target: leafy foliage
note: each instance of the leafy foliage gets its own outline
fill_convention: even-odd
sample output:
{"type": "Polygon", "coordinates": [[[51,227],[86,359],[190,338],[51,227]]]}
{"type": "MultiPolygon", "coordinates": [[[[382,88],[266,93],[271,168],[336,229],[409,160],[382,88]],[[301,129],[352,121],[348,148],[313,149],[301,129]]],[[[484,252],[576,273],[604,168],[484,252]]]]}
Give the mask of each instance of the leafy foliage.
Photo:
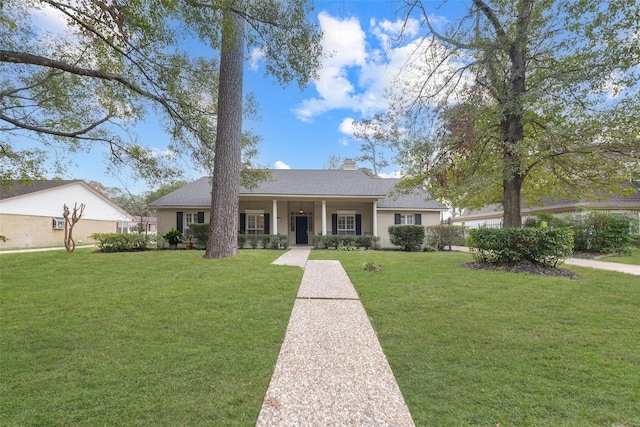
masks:
{"type": "Polygon", "coordinates": [[[425,241],[426,245],[442,250],[447,246],[454,245],[464,245],[465,241],[465,232],[466,228],[463,226],[458,226],[442,224],[442,225],[429,226],[425,227],[426,237],[425,241]]]}
{"type": "Polygon", "coordinates": [[[484,263],[514,263],[525,260],[538,264],[555,267],[558,263],[571,256],[573,251],[573,231],[569,228],[554,228],[550,227],[530,228],[508,227],[510,228],[498,229],[486,228],[470,229],[467,243],[476,261],[484,263]]]}
{"type": "Polygon", "coordinates": [[[372,262],[368,262],[363,266],[363,270],[367,271],[372,272],[378,273],[383,271],[383,266],[379,264],[372,262]]]}
{"type": "Polygon", "coordinates": [[[424,187],[438,199],[463,207],[478,207],[497,202],[503,203],[506,226],[520,226],[521,197],[533,204],[545,195],[590,197],[599,189],[608,195],[620,191],[616,184],[637,174],[640,113],[639,79],[640,45],[637,41],[639,5],[622,0],[535,1],[531,0],[474,0],[460,19],[444,28],[433,20],[434,2],[416,1],[407,3],[407,20],[419,24],[427,32],[408,69],[410,77],[394,85],[392,120],[398,128],[398,160],[404,168],[403,188],[424,187]]]}
{"type": "Polygon", "coordinates": [[[407,251],[419,250],[425,239],[425,228],[420,225],[393,225],[388,228],[391,243],[402,248],[402,250],[407,251]]]}
{"type": "Polygon", "coordinates": [[[107,233],[93,233],[90,238],[97,241],[97,245],[100,251],[108,253],[117,252],[129,252],[146,250],[152,242],[152,238],[150,235],[140,234],[107,233]]]}
{"type": "Polygon", "coordinates": [[[184,237],[183,233],[178,230],[174,229],[171,229],[171,230],[163,235],[162,238],[166,241],[171,245],[176,245],[184,241],[184,237]]]}
{"type": "Polygon", "coordinates": [[[313,245],[315,249],[326,249],[333,248],[337,249],[343,247],[352,247],[368,249],[377,248],[379,243],[380,238],[378,236],[368,235],[315,235],[313,238],[313,245]]]}
{"type": "Polygon", "coordinates": [[[597,212],[590,212],[582,221],[574,226],[575,249],[579,251],[601,253],[628,253],[634,245],[638,245],[640,241],[638,238],[638,220],[628,215],[597,212]]]}

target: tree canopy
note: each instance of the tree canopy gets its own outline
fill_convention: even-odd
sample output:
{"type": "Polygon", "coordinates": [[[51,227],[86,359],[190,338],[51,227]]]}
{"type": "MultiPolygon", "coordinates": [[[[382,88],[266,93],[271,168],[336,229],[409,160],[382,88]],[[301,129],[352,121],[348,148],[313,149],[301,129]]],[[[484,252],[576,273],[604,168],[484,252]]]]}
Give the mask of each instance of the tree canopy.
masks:
{"type": "Polygon", "coordinates": [[[392,96],[394,108],[391,114],[400,136],[398,159],[405,171],[404,188],[425,186],[433,195],[456,206],[475,207],[495,203],[504,204],[504,226],[520,226],[520,210],[523,202],[534,203],[546,195],[581,197],[618,190],[617,184],[638,171],[640,156],[640,5],[622,0],[558,0],[541,2],[532,0],[473,0],[458,20],[443,24],[432,19],[438,7],[433,2],[406,1],[406,22],[417,20],[425,30],[424,38],[404,71],[404,80],[392,96]]]}
{"type": "MultiPolygon", "coordinates": [[[[231,31],[222,11],[230,8],[245,18],[253,31],[247,32],[247,48],[259,47],[262,51],[267,73],[276,76],[279,82],[304,84],[311,74],[303,57],[319,52],[313,43],[304,44],[306,37],[317,37],[312,25],[294,28],[286,24],[304,17],[309,8],[303,1],[263,2],[221,0],[202,1],[120,0],[6,0],[0,3],[0,160],[2,179],[34,179],[53,174],[62,175],[67,162],[75,152],[91,150],[101,143],[111,169],[126,164],[140,177],[151,182],[170,182],[179,172],[176,155],[190,156],[206,168],[213,164],[217,118],[218,59],[223,33],[231,31]],[[171,141],[168,153],[156,153],[133,129],[136,123],[146,118],[152,112],[160,115],[165,130],[171,141]],[[300,43],[286,43],[289,36],[300,43]],[[53,170],[48,168],[52,159],[53,170]]],[[[248,144],[248,153],[255,153],[256,135],[246,134],[243,141],[248,144]]],[[[245,112],[251,112],[255,106],[251,99],[245,101],[245,112]]]]}

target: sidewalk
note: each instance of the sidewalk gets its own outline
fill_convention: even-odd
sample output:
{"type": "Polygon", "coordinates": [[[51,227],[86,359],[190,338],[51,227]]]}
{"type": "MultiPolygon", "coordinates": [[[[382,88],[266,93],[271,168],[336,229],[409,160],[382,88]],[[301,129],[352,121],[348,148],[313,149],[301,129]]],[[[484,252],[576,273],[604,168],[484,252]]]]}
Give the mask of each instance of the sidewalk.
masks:
{"type": "Polygon", "coordinates": [[[274,263],[289,265],[304,265],[305,270],[277,363],[256,426],[368,425],[389,426],[393,425],[414,426],[413,421],[375,333],[354,288],[339,261],[306,261],[310,249],[293,248],[274,263]]]}
{"type": "MultiPolygon", "coordinates": [[[[0,255],[5,254],[21,253],[38,252],[52,251],[63,250],[67,249],[63,246],[59,247],[34,248],[13,249],[5,250],[0,251],[0,255]]],[[[75,247],[76,251],[78,249],[91,248],[95,248],[96,246],[94,243],[89,245],[79,245],[75,247]]]]}

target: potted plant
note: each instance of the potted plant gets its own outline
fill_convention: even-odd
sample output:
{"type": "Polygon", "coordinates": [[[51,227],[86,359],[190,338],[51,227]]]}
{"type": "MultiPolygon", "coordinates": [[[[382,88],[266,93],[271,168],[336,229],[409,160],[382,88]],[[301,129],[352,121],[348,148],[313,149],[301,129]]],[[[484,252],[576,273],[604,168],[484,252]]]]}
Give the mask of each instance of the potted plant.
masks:
{"type": "Polygon", "coordinates": [[[170,249],[176,249],[178,244],[182,242],[183,240],[183,233],[175,229],[173,229],[163,235],[163,239],[167,241],[169,243],[170,249]]]}
{"type": "Polygon", "coordinates": [[[185,247],[188,251],[189,250],[193,249],[192,238],[192,236],[189,236],[189,238],[188,243],[186,243],[185,247]]]}

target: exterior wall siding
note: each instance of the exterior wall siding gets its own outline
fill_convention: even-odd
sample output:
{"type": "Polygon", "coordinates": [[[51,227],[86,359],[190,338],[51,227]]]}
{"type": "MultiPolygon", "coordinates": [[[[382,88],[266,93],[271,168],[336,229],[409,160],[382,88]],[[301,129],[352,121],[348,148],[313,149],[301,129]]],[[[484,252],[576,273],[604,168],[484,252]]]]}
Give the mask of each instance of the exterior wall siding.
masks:
{"type": "MultiPolygon", "coordinates": [[[[15,215],[11,214],[0,214],[0,234],[8,238],[7,242],[1,244],[3,248],[24,248],[54,246],[64,246],[64,229],[53,229],[52,224],[52,217],[48,216],[15,215]]],[[[83,218],[73,227],[73,235],[76,245],[96,243],[88,236],[94,233],[116,233],[117,222],[113,221],[93,220],[83,218]]]]}
{"type": "MultiPolygon", "coordinates": [[[[309,245],[313,243],[313,236],[322,234],[322,201],[288,201],[278,201],[277,210],[277,217],[282,218],[278,223],[278,234],[288,235],[290,245],[295,245],[296,232],[292,231],[291,216],[301,209],[305,212],[312,212],[312,217],[309,227],[309,245]]],[[[369,202],[334,201],[327,201],[326,211],[327,217],[327,234],[332,234],[331,216],[339,210],[347,210],[354,211],[361,216],[361,230],[363,235],[373,235],[373,204],[369,202]]],[[[421,213],[423,226],[440,224],[440,211],[407,211],[403,210],[393,211],[378,211],[377,215],[378,219],[378,224],[377,234],[380,238],[381,247],[392,247],[388,235],[388,226],[394,224],[394,213],[401,212],[421,213]]],[[[163,234],[176,227],[176,211],[200,211],[204,209],[194,208],[184,209],[172,208],[170,209],[158,209],[157,213],[158,227],[158,233],[163,234]]],[[[247,210],[261,210],[272,215],[273,205],[272,200],[262,200],[246,201],[242,200],[239,205],[239,213],[243,213],[247,210]]],[[[205,209],[205,222],[209,221],[209,209],[205,209]]]]}
{"type": "Polygon", "coordinates": [[[414,211],[399,210],[395,211],[389,210],[390,211],[378,211],[378,235],[380,238],[380,247],[393,247],[390,241],[388,231],[388,227],[394,224],[394,217],[395,213],[403,212],[404,213],[420,213],[422,217],[422,225],[425,226],[436,225],[440,224],[440,211],[422,211],[418,210],[414,211]]]}

